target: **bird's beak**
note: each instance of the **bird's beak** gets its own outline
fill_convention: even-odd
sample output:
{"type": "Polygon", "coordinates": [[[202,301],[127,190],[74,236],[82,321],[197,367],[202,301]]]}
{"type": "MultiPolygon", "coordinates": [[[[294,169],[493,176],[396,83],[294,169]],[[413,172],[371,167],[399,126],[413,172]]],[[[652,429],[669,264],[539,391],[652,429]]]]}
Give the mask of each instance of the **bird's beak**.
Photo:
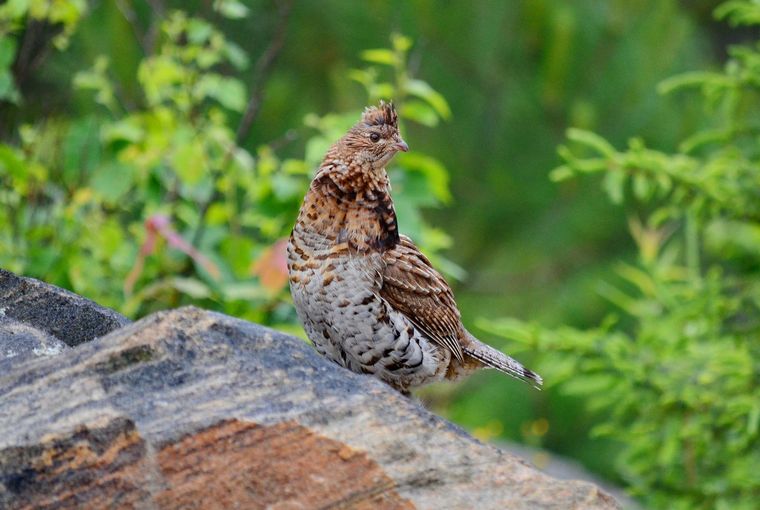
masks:
{"type": "Polygon", "coordinates": [[[400,151],[407,152],[409,151],[409,148],[406,142],[401,139],[399,139],[399,141],[395,144],[395,148],[400,151]]]}

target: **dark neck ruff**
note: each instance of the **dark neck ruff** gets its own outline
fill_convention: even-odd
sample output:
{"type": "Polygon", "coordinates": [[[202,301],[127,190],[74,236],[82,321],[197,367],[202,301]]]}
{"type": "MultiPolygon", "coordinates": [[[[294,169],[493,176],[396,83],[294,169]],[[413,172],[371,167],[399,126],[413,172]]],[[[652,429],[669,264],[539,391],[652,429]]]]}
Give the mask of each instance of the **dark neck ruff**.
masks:
{"type": "Polygon", "coordinates": [[[393,202],[388,189],[387,178],[371,182],[358,172],[355,179],[352,174],[336,176],[330,171],[316,177],[312,183],[312,190],[330,202],[329,206],[343,212],[334,219],[341,223],[335,226],[339,229],[338,242],[346,241],[357,251],[375,250],[384,251],[394,247],[399,241],[398,225],[393,202]],[[333,177],[341,177],[340,184],[333,177]],[[361,232],[360,239],[353,238],[361,232]],[[345,224],[350,220],[352,224],[345,224]]]}

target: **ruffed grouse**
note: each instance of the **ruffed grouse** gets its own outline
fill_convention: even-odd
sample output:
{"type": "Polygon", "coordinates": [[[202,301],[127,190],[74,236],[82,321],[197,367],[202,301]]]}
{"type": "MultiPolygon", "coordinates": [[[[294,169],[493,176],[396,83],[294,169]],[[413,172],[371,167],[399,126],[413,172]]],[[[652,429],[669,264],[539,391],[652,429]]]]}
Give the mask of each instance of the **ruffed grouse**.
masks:
{"type": "Polygon", "coordinates": [[[359,122],[329,149],[307,192],[287,248],[289,283],[296,310],[308,336],[320,353],[338,364],[355,372],[372,374],[402,392],[437,380],[454,379],[480,368],[491,367],[537,386],[542,384],[542,378],[510,357],[480,342],[463,327],[451,288],[408,237],[399,234],[386,165],[398,151],[409,151],[399,134],[394,106],[381,101],[379,107],[367,108],[359,122]]]}

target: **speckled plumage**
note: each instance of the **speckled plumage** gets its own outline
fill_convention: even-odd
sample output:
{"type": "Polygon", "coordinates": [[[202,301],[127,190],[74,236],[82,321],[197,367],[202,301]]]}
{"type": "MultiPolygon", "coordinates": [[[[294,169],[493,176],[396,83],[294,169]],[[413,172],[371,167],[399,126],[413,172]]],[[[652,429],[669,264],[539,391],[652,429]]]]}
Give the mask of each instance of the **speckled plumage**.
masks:
{"type": "Polygon", "coordinates": [[[306,195],[288,245],[288,266],[290,286],[296,310],[308,336],[321,354],[352,371],[372,374],[402,392],[440,379],[455,379],[478,368],[492,367],[533,384],[541,385],[541,378],[511,358],[477,340],[463,327],[451,288],[409,238],[399,234],[385,166],[398,151],[409,149],[398,133],[396,113],[392,105],[381,102],[380,106],[366,109],[360,121],[328,151],[306,195]]]}

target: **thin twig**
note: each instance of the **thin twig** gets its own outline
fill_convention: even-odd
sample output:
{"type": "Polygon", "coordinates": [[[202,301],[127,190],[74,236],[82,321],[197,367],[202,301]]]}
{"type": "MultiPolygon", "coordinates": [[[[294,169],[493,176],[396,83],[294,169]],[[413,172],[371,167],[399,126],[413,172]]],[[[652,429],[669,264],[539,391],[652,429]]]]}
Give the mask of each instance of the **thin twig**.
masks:
{"type": "Polygon", "coordinates": [[[281,136],[265,144],[267,146],[274,152],[288,145],[298,139],[300,135],[298,129],[289,129],[281,136]]]}
{"type": "Polygon", "coordinates": [[[410,53],[408,59],[407,69],[410,77],[416,76],[420,68],[424,51],[425,50],[426,42],[424,39],[420,38],[414,48],[410,53]]]}
{"type": "Polygon", "coordinates": [[[151,55],[155,52],[156,42],[158,38],[159,30],[160,25],[165,16],[165,6],[162,0],[147,0],[153,12],[150,24],[146,33],[145,38],[146,55],[151,55]]]}
{"type": "Polygon", "coordinates": [[[147,35],[143,34],[139,26],[139,21],[136,13],[132,6],[124,0],[116,0],[115,4],[118,10],[126,20],[131,27],[134,34],[135,38],[145,54],[148,55],[148,50],[146,43],[147,35]]]}
{"type": "Polygon", "coordinates": [[[60,28],[53,27],[45,21],[37,21],[33,20],[28,22],[13,67],[13,72],[16,85],[20,92],[23,88],[26,80],[31,73],[39,67],[44,59],[48,55],[50,48],[50,43],[55,35],[60,31],[60,28]]]}
{"type": "Polygon", "coordinates": [[[263,98],[264,90],[268,75],[272,68],[284,44],[287,25],[293,2],[289,0],[278,1],[278,22],[273,36],[267,48],[257,61],[253,71],[253,78],[250,93],[250,98],[243,116],[238,127],[236,138],[238,145],[246,137],[260,110],[263,98]]]}

